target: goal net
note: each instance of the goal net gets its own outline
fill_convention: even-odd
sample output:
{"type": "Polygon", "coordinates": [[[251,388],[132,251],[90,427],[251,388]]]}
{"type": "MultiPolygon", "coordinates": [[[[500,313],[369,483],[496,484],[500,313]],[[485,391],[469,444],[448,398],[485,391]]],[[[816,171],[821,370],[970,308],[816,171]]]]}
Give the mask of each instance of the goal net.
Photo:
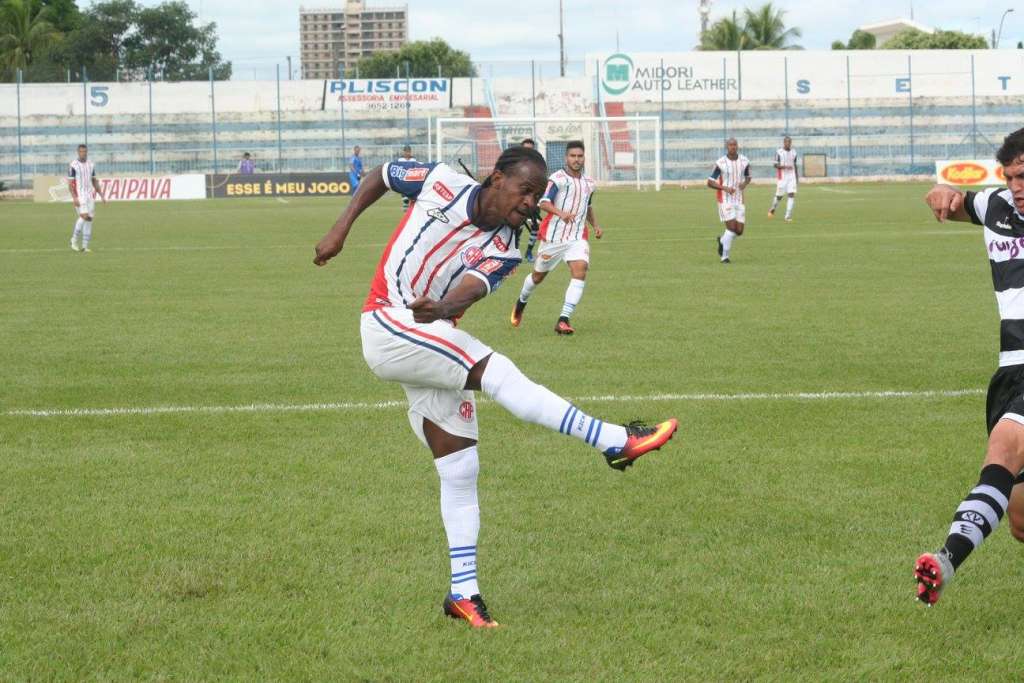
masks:
{"type": "Polygon", "coordinates": [[[642,189],[649,187],[661,190],[661,145],[659,119],[653,116],[607,116],[543,118],[524,117],[504,118],[438,118],[433,159],[459,169],[459,160],[479,179],[490,173],[502,150],[521,143],[524,138],[531,138],[536,142],[538,151],[545,157],[550,172],[563,167],[567,143],[576,140],[584,141],[586,157],[586,172],[600,185],[624,185],[642,189]]]}

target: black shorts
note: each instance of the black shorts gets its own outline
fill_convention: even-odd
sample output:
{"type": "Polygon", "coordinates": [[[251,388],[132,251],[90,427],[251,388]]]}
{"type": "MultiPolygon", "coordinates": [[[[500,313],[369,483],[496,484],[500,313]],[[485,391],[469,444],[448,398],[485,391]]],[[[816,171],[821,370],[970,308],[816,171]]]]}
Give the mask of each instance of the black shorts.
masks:
{"type": "Polygon", "coordinates": [[[1024,365],[1014,365],[999,368],[992,377],[988,389],[986,407],[988,432],[991,433],[998,422],[1007,413],[1014,414],[1021,417],[1019,421],[1024,421],[1024,365]]]}

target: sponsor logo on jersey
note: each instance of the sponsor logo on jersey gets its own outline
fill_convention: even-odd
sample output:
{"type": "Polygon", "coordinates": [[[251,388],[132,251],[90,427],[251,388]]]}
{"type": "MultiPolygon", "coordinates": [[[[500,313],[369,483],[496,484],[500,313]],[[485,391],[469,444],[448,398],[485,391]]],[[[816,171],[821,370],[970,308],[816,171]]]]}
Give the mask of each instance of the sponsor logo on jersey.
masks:
{"type": "Polygon", "coordinates": [[[474,414],[474,404],[470,401],[463,401],[459,408],[459,414],[462,419],[467,422],[471,422],[474,414]]]}
{"type": "Polygon", "coordinates": [[[962,162],[947,166],[941,172],[942,178],[952,183],[965,184],[970,184],[979,183],[987,177],[988,172],[984,167],[974,163],[968,162],[962,162]]]}
{"type": "Polygon", "coordinates": [[[389,174],[394,178],[407,182],[422,182],[429,173],[429,169],[422,167],[408,169],[401,166],[391,165],[389,174]]]}
{"type": "Polygon", "coordinates": [[[438,221],[446,224],[449,223],[449,219],[445,212],[439,208],[435,208],[427,211],[428,216],[438,221]]]}
{"type": "Polygon", "coordinates": [[[439,181],[438,181],[433,184],[433,190],[441,197],[447,201],[451,202],[454,198],[454,194],[446,185],[439,181]]]}
{"type": "Polygon", "coordinates": [[[483,251],[479,247],[473,246],[464,250],[461,254],[462,261],[465,266],[471,268],[477,265],[484,257],[483,251]]]}
{"type": "Polygon", "coordinates": [[[493,242],[494,246],[499,250],[497,251],[505,252],[508,250],[508,246],[499,236],[495,236],[493,242]]]}

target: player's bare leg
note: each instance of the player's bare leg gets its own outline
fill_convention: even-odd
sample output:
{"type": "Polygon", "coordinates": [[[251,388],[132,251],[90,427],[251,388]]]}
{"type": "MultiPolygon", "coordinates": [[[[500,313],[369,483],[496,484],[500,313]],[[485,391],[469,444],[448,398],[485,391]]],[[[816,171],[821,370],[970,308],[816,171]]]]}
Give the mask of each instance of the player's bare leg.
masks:
{"type": "Polygon", "coordinates": [[[570,323],[570,317],[582,298],[589,262],[581,260],[567,261],[571,274],[571,279],[566,291],[563,307],[555,328],[556,333],[562,335],[570,335],[575,332],[570,323]]]}
{"type": "Polygon", "coordinates": [[[731,248],[734,240],[743,234],[744,224],[735,220],[730,220],[725,222],[726,229],[723,234],[718,240],[718,253],[722,263],[731,263],[730,258],[731,248]]]}
{"type": "Polygon", "coordinates": [[[788,222],[792,222],[792,217],[795,200],[795,193],[789,193],[788,195],[785,215],[784,220],[788,222]]]}
{"type": "MultiPolygon", "coordinates": [[[[915,564],[915,578],[918,583],[917,598],[928,605],[933,605],[967,556],[990,535],[1006,512],[1016,476],[1024,466],[1024,425],[1005,417],[997,423],[990,436],[986,455],[978,482],[957,509],[944,546],[936,552],[922,554],[915,564]]],[[[1019,522],[1021,505],[1019,501],[1014,513],[1019,522]]],[[[1011,519],[1011,532],[1015,526],[1011,519]]]]}
{"type": "Polygon", "coordinates": [[[477,486],[479,460],[476,440],[451,434],[424,417],[423,422],[423,434],[434,457],[434,463],[440,477],[440,507],[448,543],[451,567],[450,586],[442,605],[445,615],[466,621],[475,628],[497,627],[498,623],[491,618],[479,590],[476,558],[480,519],[477,486]]]}
{"type": "Polygon", "coordinates": [[[1018,473],[1018,477],[1012,490],[1007,511],[1007,517],[1011,534],[1017,541],[1024,542],[1024,484],[1021,480],[1022,475],[1018,473]]]}
{"type": "Polygon", "coordinates": [[[510,318],[510,322],[514,327],[518,327],[521,323],[523,313],[530,297],[535,287],[545,279],[547,272],[541,272],[536,270],[528,274],[524,281],[520,294],[515,303],[513,311],[510,318]]]}
{"type": "Polygon", "coordinates": [[[493,353],[474,365],[468,376],[465,389],[472,391],[481,390],[492,399],[521,420],[540,425],[578,439],[602,452],[609,466],[622,472],[643,455],[658,449],[670,439],[678,427],[678,421],[673,418],[652,426],[635,423],[624,425],[610,424],[584,413],[565,399],[529,379],[506,357],[498,353],[493,353]]]}

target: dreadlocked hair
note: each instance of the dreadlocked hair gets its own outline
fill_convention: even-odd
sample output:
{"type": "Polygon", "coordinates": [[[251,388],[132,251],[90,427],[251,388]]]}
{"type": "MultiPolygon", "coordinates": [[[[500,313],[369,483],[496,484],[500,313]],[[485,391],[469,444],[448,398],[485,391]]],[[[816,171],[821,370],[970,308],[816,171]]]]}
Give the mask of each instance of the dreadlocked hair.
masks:
{"type": "Polygon", "coordinates": [[[519,164],[533,164],[546,171],[547,169],[547,163],[543,156],[535,149],[519,146],[514,146],[506,149],[502,152],[495,164],[494,170],[482,183],[483,187],[487,187],[491,186],[493,173],[499,171],[503,173],[507,173],[519,164]]]}

